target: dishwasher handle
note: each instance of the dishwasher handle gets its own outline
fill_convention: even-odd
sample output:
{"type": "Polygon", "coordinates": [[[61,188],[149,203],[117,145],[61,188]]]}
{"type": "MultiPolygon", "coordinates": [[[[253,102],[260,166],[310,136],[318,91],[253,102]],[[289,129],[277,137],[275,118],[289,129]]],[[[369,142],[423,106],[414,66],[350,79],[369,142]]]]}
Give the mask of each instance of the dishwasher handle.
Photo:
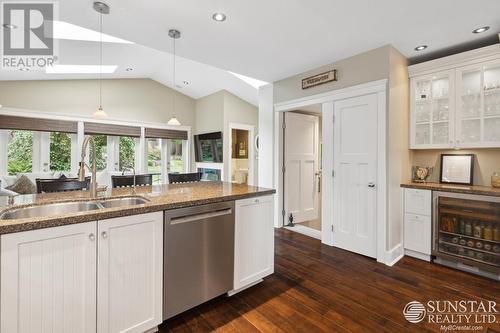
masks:
{"type": "Polygon", "coordinates": [[[232,214],[232,210],[233,209],[230,208],[226,209],[210,212],[198,214],[184,216],[172,218],[170,221],[170,225],[185,223],[212,218],[220,216],[228,215],[232,214]]]}

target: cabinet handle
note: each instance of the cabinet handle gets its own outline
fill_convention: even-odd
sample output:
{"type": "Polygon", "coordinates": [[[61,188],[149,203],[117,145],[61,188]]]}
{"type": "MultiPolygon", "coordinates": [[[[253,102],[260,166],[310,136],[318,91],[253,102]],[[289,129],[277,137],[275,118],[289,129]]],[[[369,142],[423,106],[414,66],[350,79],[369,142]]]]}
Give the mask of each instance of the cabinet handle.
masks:
{"type": "Polygon", "coordinates": [[[374,188],[375,187],[375,183],[368,183],[368,187],[370,188],[374,188]]]}
{"type": "Polygon", "coordinates": [[[95,240],[95,236],[92,232],[90,235],[89,233],[89,237],[90,241],[94,241],[95,240]]]}
{"type": "Polygon", "coordinates": [[[102,238],[105,239],[109,236],[108,235],[106,231],[103,231],[101,234],[102,238]]]}

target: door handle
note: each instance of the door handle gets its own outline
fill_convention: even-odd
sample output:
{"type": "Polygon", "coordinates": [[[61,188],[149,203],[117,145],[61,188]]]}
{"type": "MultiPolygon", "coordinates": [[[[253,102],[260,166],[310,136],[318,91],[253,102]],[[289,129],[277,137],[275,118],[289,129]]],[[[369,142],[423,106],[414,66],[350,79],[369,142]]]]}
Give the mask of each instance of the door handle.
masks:
{"type": "Polygon", "coordinates": [[[368,187],[371,188],[375,188],[375,183],[371,182],[369,184],[368,182],[368,187]]]}

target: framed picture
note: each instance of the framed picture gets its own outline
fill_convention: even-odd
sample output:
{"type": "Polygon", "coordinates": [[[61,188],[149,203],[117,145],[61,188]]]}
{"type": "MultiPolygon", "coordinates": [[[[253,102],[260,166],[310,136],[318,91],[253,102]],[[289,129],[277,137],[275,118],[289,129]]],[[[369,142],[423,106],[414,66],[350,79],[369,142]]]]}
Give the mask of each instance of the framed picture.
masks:
{"type": "Polygon", "coordinates": [[[473,176],[474,154],[441,154],[440,182],[443,183],[450,184],[473,185],[473,176]]]}

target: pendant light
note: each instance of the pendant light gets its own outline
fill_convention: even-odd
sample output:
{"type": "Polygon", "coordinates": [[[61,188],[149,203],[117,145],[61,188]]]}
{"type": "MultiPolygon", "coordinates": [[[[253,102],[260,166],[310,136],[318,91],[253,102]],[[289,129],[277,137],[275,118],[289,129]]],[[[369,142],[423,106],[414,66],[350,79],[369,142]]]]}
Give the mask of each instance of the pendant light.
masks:
{"type": "Polygon", "coordinates": [[[94,10],[98,12],[100,16],[99,24],[100,28],[99,30],[100,34],[99,55],[100,60],[99,73],[99,104],[98,111],[94,112],[93,117],[99,119],[104,119],[109,117],[103,109],[102,104],[102,76],[103,54],[103,44],[102,37],[103,31],[102,24],[103,18],[103,14],[109,14],[110,10],[109,6],[102,2],[94,2],[93,5],[94,10]]]}
{"type": "MultiPolygon", "coordinates": [[[[173,42],[173,77],[172,88],[175,90],[176,86],[176,40],[180,38],[181,34],[179,30],[174,29],[170,29],[168,33],[169,37],[172,38],[173,42]]],[[[173,94],[173,111],[174,115],[173,116],[167,123],[168,125],[179,126],[181,125],[180,121],[176,118],[175,114],[176,110],[175,97],[176,92],[174,91],[173,94]]]]}

